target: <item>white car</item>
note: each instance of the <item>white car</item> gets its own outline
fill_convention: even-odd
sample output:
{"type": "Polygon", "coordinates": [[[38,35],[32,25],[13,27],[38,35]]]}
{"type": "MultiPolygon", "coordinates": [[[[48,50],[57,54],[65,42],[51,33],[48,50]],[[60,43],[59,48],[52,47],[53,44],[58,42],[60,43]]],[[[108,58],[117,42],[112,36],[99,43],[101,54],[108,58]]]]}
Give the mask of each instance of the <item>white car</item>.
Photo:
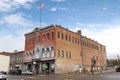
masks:
{"type": "Polygon", "coordinates": [[[33,75],[33,72],[29,71],[22,71],[22,75],[33,75]]]}
{"type": "Polygon", "coordinates": [[[5,74],[1,73],[0,74],[0,80],[6,80],[7,78],[7,76],[5,74]]]}

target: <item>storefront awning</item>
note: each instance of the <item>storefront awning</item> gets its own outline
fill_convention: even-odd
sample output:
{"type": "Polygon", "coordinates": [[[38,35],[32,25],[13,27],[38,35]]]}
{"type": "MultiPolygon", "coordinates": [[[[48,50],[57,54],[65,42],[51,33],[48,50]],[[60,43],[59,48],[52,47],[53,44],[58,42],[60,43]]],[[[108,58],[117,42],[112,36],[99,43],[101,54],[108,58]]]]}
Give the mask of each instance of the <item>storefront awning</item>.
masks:
{"type": "Polygon", "coordinates": [[[41,61],[51,60],[55,60],[55,58],[53,57],[51,58],[42,58],[41,61]]]}

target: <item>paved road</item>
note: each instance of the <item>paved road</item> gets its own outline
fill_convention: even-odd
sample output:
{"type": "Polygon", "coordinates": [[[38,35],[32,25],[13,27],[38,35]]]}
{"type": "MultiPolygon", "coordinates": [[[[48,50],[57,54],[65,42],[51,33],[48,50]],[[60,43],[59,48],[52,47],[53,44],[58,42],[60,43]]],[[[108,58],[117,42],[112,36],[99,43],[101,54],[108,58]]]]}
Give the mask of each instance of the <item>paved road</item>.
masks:
{"type": "Polygon", "coordinates": [[[9,75],[7,80],[120,80],[120,73],[108,73],[104,74],[100,75],[102,76],[94,75],[96,76],[86,75],[82,76],[78,75],[56,75],[58,76],[52,75],[46,75],[32,76],[21,76],[9,75]]]}

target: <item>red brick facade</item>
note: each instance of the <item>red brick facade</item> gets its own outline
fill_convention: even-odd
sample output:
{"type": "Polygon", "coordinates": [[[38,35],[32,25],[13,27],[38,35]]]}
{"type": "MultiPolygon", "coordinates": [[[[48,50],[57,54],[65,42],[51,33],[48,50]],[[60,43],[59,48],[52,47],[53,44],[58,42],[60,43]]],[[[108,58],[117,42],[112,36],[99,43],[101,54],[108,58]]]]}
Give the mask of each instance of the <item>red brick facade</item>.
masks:
{"type": "Polygon", "coordinates": [[[76,71],[79,67],[84,68],[88,70],[90,70],[92,62],[92,60],[93,58],[96,62],[96,67],[105,67],[106,65],[106,50],[104,45],[102,45],[95,41],[81,35],[81,31],[75,32],[73,32],[58,25],[51,25],[49,26],[41,29],[37,28],[32,31],[32,32],[25,34],[25,50],[24,59],[24,63],[30,63],[32,68],[31,67],[32,71],[40,73],[47,72],[47,70],[50,74],[52,72],[59,73],[68,72],[68,71],[72,72],[76,71]],[[48,66],[44,69],[44,65],[48,66]],[[33,62],[35,62],[35,64],[33,67],[33,62]],[[35,68],[37,69],[34,69],[35,68]]]}

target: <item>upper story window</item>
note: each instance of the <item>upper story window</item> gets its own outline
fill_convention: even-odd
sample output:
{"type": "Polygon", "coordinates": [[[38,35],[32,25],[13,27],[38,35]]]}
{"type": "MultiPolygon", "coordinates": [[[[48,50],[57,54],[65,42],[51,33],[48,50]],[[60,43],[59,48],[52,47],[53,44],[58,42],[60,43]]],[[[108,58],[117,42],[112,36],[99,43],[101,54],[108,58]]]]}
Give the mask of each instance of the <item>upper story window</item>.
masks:
{"type": "Polygon", "coordinates": [[[68,58],[68,51],[66,51],[66,58],[68,58]]]}
{"type": "Polygon", "coordinates": [[[45,35],[46,34],[42,33],[42,41],[46,40],[45,39],[45,35]]]}
{"type": "Polygon", "coordinates": [[[32,44],[34,44],[34,36],[32,39],[32,44]]]}
{"type": "Polygon", "coordinates": [[[47,33],[47,38],[49,41],[49,33],[47,33]]]}
{"type": "Polygon", "coordinates": [[[54,31],[52,31],[52,39],[54,39],[54,31]]]}
{"type": "Polygon", "coordinates": [[[56,37],[60,38],[60,32],[58,32],[58,36],[56,37]]]}
{"type": "Polygon", "coordinates": [[[77,38],[75,38],[75,43],[77,43],[77,38]]]}
{"type": "Polygon", "coordinates": [[[60,50],[58,50],[58,57],[60,57],[60,50]]]}
{"type": "Polygon", "coordinates": [[[69,58],[71,58],[71,52],[69,52],[69,58]]]}
{"type": "Polygon", "coordinates": [[[86,42],[86,46],[88,47],[88,42],[86,42]]]}
{"type": "Polygon", "coordinates": [[[69,34],[69,41],[71,41],[71,36],[69,34]]]}
{"type": "Polygon", "coordinates": [[[66,33],[65,38],[66,36],[66,42],[68,40],[67,35],[66,33]]]}
{"type": "Polygon", "coordinates": [[[36,43],[39,43],[40,39],[40,35],[37,35],[36,38],[36,43]]]}
{"type": "Polygon", "coordinates": [[[64,35],[65,34],[61,33],[61,38],[64,39],[64,35]]]}
{"type": "Polygon", "coordinates": [[[62,57],[64,57],[64,51],[62,51],[62,57]]]}
{"type": "MultiPolygon", "coordinates": [[[[30,40],[30,45],[33,45],[34,43],[34,37],[32,37],[28,40],[30,40]]],[[[36,44],[37,43],[39,43],[39,39],[38,38],[38,42],[36,40],[36,44]]],[[[36,38],[37,39],[37,35],[36,38]]],[[[39,36],[38,35],[38,37],[39,37],[39,36]]]]}
{"type": "Polygon", "coordinates": [[[72,43],[74,43],[74,37],[72,37],[72,43]]]}
{"type": "Polygon", "coordinates": [[[78,40],[78,45],[79,43],[79,38],[78,40]]]}

